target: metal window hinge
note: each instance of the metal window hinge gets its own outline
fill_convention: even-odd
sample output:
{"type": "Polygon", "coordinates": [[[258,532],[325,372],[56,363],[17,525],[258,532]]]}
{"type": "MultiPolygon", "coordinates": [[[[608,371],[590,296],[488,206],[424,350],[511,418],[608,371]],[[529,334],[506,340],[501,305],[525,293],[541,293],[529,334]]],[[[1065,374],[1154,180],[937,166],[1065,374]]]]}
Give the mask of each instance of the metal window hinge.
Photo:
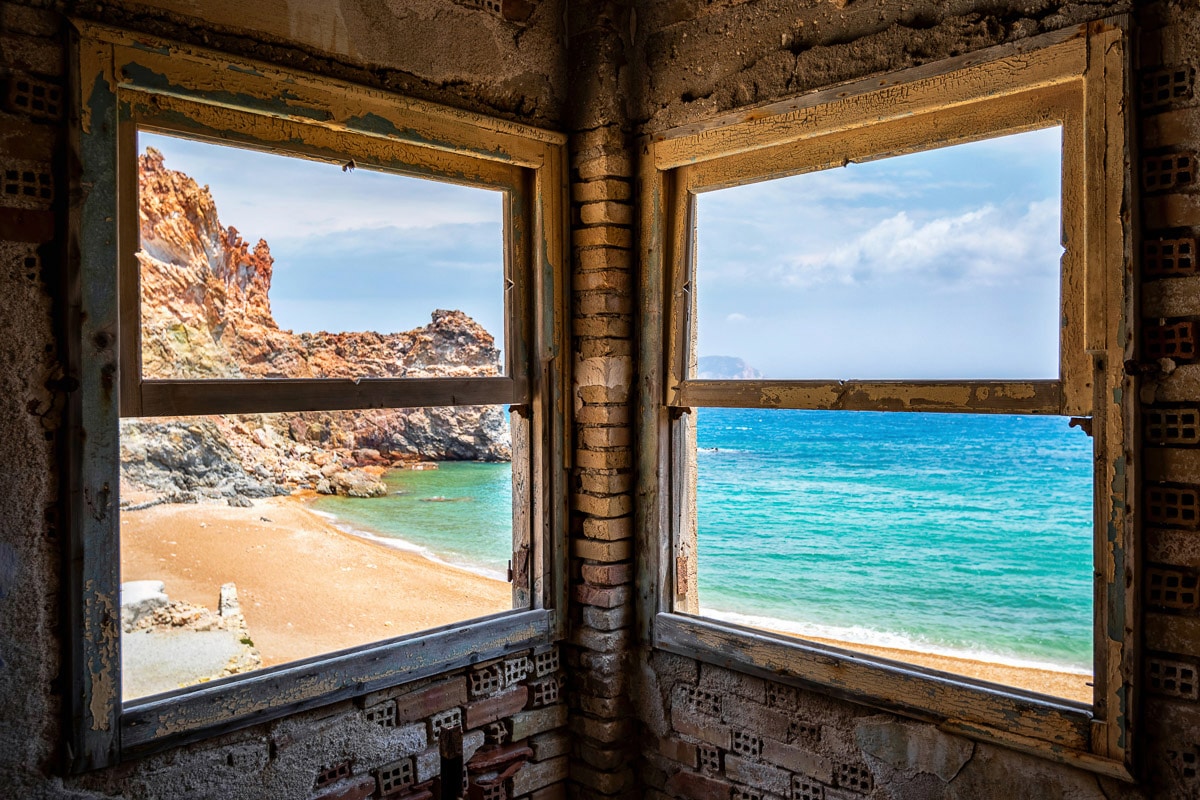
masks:
{"type": "Polygon", "coordinates": [[[514,579],[513,563],[511,559],[508,561],[507,576],[507,582],[512,583],[514,579]]]}

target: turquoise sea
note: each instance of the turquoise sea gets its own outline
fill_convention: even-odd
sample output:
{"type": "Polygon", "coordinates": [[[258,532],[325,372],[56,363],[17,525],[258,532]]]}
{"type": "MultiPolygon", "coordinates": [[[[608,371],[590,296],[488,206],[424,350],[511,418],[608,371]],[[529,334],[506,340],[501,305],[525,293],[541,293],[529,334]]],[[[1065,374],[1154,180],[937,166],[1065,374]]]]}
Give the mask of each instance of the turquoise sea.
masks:
{"type": "MultiPolygon", "coordinates": [[[[1060,417],[858,413],[778,410],[701,409],[697,417],[698,462],[699,582],[702,613],[744,624],[841,640],[945,653],[1011,664],[1091,671],[1092,563],[1091,440],[1060,417]]],[[[343,524],[443,560],[496,575],[502,573],[510,554],[510,470],[505,464],[444,463],[434,472],[394,471],[386,477],[394,493],[378,500],[323,498],[314,506],[343,524]]]]}

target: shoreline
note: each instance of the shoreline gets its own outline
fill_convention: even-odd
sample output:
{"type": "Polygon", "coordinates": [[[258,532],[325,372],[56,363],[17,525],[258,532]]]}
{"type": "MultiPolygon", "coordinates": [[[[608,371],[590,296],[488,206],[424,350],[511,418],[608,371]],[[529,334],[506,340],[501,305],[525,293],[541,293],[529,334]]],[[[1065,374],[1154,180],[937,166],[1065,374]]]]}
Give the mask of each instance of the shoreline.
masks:
{"type": "Polygon", "coordinates": [[[263,666],[273,666],[512,609],[511,587],[506,583],[342,531],[308,507],[303,497],[289,496],[256,500],[248,508],[211,504],[164,504],[121,514],[121,581],[162,580],[169,598],[216,609],[222,583],[234,582],[250,635],[263,658],[263,666]]]}
{"type": "Polygon", "coordinates": [[[929,651],[899,646],[859,642],[762,625],[732,618],[737,616],[701,609],[701,616],[773,634],[802,642],[811,642],[911,665],[919,666],[1059,698],[1073,700],[1091,705],[1093,701],[1092,677],[1090,673],[1050,664],[1019,664],[962,654],[929,651]]]}
{"type": "Polygon", "coordinates": [[[478,576],[482,578],[506,583],[500,570],[493,570],[483,566],[452,562],[441,557],[427,547],[401,538],[386,536],[361,526],[347,522],[333,513],[313,508],[311,502],[317,498],[314,492],[305,492],[291,495],[292,500],[301,502],[308,512],[318,517],[340,532],[349,537],[370,543],[374,546],[418,556],[438,566],[457,570],[478,576]]]}
{"type": "MultiPolygon", "coordinates": [[[[395,544],[310,508],[311,497],[300,494],[257,500],[248,508],[209,504],[164,504],[121,513],[121,580],[163,580],[170,598],[215,609],[221,583],[235,582],[250,634],[268,667],[511,609],[511,590],[507,582],[447,562],[411,543],[395,544]]],[[[762,627],[772,633],[1066,699],[1091,703],[1091,675],[989,662],[976,659],[807,636],[762,627]]]]}

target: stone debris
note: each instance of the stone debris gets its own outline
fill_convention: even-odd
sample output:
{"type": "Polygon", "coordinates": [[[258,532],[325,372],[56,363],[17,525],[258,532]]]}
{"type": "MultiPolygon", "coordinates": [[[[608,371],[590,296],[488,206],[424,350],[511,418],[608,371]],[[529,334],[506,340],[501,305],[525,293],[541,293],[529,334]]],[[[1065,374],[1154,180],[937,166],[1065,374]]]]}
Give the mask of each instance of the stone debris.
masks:
{"type": "Polygon", "coordinates": [[[161,581],[147,580],[122,583],[123,668],[126,698],[143,696],[259,669],[263,659],[254,644],[237,598],[236,586],[230,582],[221,587],[217,611],[187,602],[170,600],[161,581]]]}

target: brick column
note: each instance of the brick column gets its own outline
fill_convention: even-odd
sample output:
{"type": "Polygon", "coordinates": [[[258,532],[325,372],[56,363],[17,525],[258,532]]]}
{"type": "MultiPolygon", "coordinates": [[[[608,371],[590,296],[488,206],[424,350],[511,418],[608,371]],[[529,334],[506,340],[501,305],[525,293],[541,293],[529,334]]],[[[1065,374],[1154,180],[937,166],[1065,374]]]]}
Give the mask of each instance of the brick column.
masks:
{"type": "Polygon", "coordinates": [[[574,360],[574,467],[572,476],[571,607],[571,727],[574,734],[570,775],[575,793],[586,798],[635,795],[632,739],[636,731],[630,701],[629,651],[633,616],[632,566],[633,456],[632,452],[633,314],[634,306],[632,172],[621,87],[621,31],[628,31],[628,11],[614,3],[586,2],[571,7],[570,26],[572,250],[572,344],[574,360]]]}
{"type": "Polygon", "coordinates": [[[1200,342],[1200,309],[1194,299],[1200,268],[1196,250],[1200,240],[1200,181],[1198,177],[1200,104],[1194,55],[1200,42],[1195,11],[1182,12],[1175,3],[1152,2],[1140,8],[1141,27],[1131,103],[1139,114],[1140,148],[1136,170],[1141,196],[1142,249],[1137,258],[1141,275],[1140,357],[1137,366],[1142,372],[1142,516],[1145,560],[1141,578],[1144,608],[1141,696],[1146,774],[1153,796],[1186,797],[1200,792],[1196,763],[1200,756],[1200,694],[1196,691],[1200,667],[1200,532],[1195,517],[1200,508],[1200,384],[1195,380],[1200,342]]]}

